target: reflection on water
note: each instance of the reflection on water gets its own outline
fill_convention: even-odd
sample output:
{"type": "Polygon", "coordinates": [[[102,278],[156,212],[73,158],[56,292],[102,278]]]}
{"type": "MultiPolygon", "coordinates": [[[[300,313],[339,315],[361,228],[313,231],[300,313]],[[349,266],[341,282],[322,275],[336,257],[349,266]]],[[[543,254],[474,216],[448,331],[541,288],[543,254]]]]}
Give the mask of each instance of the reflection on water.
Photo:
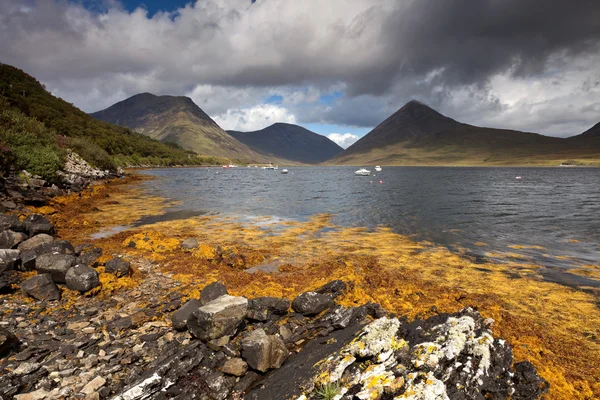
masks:
{"type": "Polygon", "coordinates": [[[514,257],[514,259],[545,266],[545,272],[551,280],[555,270],[586,264],[600,264],[600,169],[552,168],[463,168],[389,167],[371,177],[354,176],[352,167],[291,167],[289,175],[253,168],[222,169],[212,168],[169,169],[150,170],[142,172],[165,179],[145,181],[145,189],[153,194],[179,201],[179,205],[168,211],[174,217],[203,212],[224,215],[233,215],[251,220],[261,216],[271,216],[273,220],[260,220],[264,223],[289,219],[305,220],[315,213],[332,213],[335,223],[347,226],[387,226],[400,233],[435,242],[477,257],[498,258],[514,257]]]}

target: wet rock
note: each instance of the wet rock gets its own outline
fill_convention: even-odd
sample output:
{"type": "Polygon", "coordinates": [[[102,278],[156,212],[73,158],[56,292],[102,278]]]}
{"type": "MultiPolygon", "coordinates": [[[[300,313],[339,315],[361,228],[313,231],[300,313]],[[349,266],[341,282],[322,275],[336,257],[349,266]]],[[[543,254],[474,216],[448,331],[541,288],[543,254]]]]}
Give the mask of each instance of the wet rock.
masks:
{"type": "Polygon", "coordinates": [[[90,249],[86,249],[82,251],[79,255],[77,259],[77,264],[83,264],[95,267],[99,266],[98,259],[102,256],[103,252],[101,248],[92,248],[90,249]]]}
{"type": "Polygon", "coordinates": [[[187,323],[190,318],[195,310],[202,306],[200,300],[196,299],[191,299],[183,305],[180,309],[173,313],[171,318],[172,324],[175,329],[179,331],[183,331],[187,329],[187,323]]]}
{"type": "Polygon", "coordinates": [[[86,292],[96,287],[100,286],[99,277],[97,271],[87,265],[79,264],[69,269],[66,274],[65,279],[66,284],[69,289],[76,290],[82,292],[86,292]]]}
{"type": "Polygon", "coordinates": [[[315,290],[315,292],[329,296],[332,300],[344,294],[348,291],[348,285],[344,281],[340,280],[335,280],[330,282],[315,290]]]}
{"type": "Polygon", "coordinates": [[[54,241],[53,237],[47,234],[41,233],[30,238],[24,241],[18,245],[18,249],[23,252],[28,250],[32,250],[44,244],[50,243],[54,241]]]}
{"type": "Polygon", "coordinates": [[[273,314],[278,315],[282,315],[286,313],[290,306],[290,302],[288,299],[284,299],[272,297],[258,297],[260,298],[251,299],[248,304],[248,308],[247,315],[249,319],[260,321],[266,321],[270,319],[273,314]]]}
{"type": "Polygon", "coordinates": [[[329,308],[333,306],[333,302],[329,296],[322,294],[314,292],[306,292],[297,296],[292,303],[292,309],[297,312],[303,315],[307,316],[311,316],[316,315],[329,308]]]}
{"type": "Polygon", "coordinates": [[[4,272],[4,271],[16,269],[19,265],[20,261],[20,251],[13,249],[0,249],[0,274],[4,272]]]}
{"type": "Polygon", "coordinates": [[[193,249],[197,248],[199,244],[196,238],[188,238],[181,243],[181,248],[184,249],[193,249]]]}
{"type": "Polygon", "coordinates": [[[14,216],[15,215],[0,214],[0,231],[9,230],[16,232],[25,232],[25,227],[23,223],[19,221],[18,217],[14,216]]]}
{"type": "Polygon", "coordinates": [[[200,307],[193,312],[187,323],[188,328],[194,337],[207,341],[226,336],[230,336],[234,334],[246,315],[248,302],[246,298],[226,295],[219,297],[215,300],[200,307]]]}
{"type": "Polygon", "coordinates": [[[285,345],[281,339],[274,335],[267,335],[263,329],[256,329],[243,338],[242,343],[242,357],[245,359],[249,366],[258,371],[265,372],[270,369],[275,369],[280,367],[287,358],[289,353],[285,345]]]}
{"type": "Polygon", "coordinates": [[[55,283],[66,283],[65,278],[67,271],[75,265],[76,259],[73,255],[47,253],[37,256],[35,263],[35,267],[38,273],[51,275],[55,283]]]}
{"type": "Polygon", "coordinates": [[[23,291],[30,296],[38,300],[60,300],[60,294],[56,285],[49,274],[41,274],[28,279],[22,282],[20,286],[23,291]]]}
{"type": "Polygon", "coordinates": [[[235,376],[241,377],[246,373],[248,369],[248,365],[245,361],[240,358],[233,358],[226,361],[223,365],[221,369],[223,373],[235,376]]]}
{"type": "Polygon", "coordinates": [[[19,344],[17,337],[7,330],[0,327],[0,358],[9,355],[12,351],[16,350],[19,344]]]}
{"type": "Polygon", "coordinates": [[[130,274],[131,266],[129,262],[119,257],[116,257],[106,262],[105,267],[105,272],[114,274],[118,277],[128,276],[130,274]]]}
{"type": "Polygon", "coordinates": [[[5,230],[0,233],[0,249],[12,249],[17,247],[21,243],[26,240],[27,240],[28,236],[21,232],[15,232],[11,230],[5,230]]]}
{"type": "Polygon", "coordinates": [[[221,282],[214,282],[204,287],[201,292],[200,299],[201,304],[204,305],[220,297],[228,294],[226,286],[221,282]]]}
{"type": "Polygon", "coordinates": [[[23,222],[27,231],[30,236],[41,234],[45,234],[54,235],[55,231],[53,226],[47,218],[40,214],[31,214],[27,216],[23,222]]]}

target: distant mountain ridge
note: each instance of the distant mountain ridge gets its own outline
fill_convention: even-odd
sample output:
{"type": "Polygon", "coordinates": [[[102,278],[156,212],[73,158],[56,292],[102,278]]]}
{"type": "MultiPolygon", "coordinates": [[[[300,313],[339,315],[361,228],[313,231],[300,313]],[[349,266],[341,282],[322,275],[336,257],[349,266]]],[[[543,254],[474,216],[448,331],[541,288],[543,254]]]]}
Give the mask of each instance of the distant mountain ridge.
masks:
{"type": "Polygon", "coordinates": [[[264,158],[226,133],[221,127],[188,97],[180,96],[159,96],[149,93],[142,93],[117,103],[106,109],[90,114],[95,118],[132,129],[140,133],[163,142],[175,143],[184,148],[202,155],[230,158],[248,161],[261,162],[264,158]]]}
{"type": "Polygon", "coordinates": [[[479,127],[462,123],[445,116],[418,101],[410,101],[400,109],[347,149],[329,162],[333,164],[367,165],[372,164],[399,165],[556,165],[568,160],[579,160],[583,163],[600,163],[600,146],[590,146],[586,136],[596,135],[594,128],[577,140],[549,137],[534,133],[479,127]]]}
{"type": "Polygon", "coordinates": [[[267,156],[273,156],[297,162],[312,164],[321,163],[328,160],[343,151],[341,147],[327,137],[323,136],[297,125],[285,123],[276,123],[261,130],[248,132],[228,131],[230,135],[258,152],[267,156]]]}

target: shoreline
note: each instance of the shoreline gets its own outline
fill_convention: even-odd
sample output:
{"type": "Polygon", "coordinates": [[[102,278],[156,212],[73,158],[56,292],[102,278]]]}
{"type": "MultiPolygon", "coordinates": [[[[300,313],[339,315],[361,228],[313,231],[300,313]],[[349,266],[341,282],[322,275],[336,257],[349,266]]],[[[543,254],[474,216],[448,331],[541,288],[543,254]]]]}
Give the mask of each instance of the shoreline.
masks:
{"type": "MultiPolygon", "coordinates": [[[[590,358],[590,354],[600,354],[598,340],[584,337],[586,331],[594,333],[600,318],[598,307],[594,308],[594,296],[577,292],[548,282],[538,282],[528,277],[511,280],[505,277],[507,271],[513,273],[510,267],[486,263],[492,273],[477,272],[475,265],[443,249],[427,247],[384,229],[368,232],[355,228],[344,228],[317,238],[316,234],[332,224],[326,216],[318,216],[307,222],[286,222],[279,236],[268,230],[204,216],[185,220],[163,222],[132,229],[109,237],[91,241],[111,255],[118,254],[133,260],[149,260],[155,269],[179,282],[178,290],[185,299],[197,296],[198,287],[216,280],[222,280],[233,294],[251,297],[262,295],[291,298],[304,291],[314,289],[336,278],[352,280],[354,288],[341,299],[340,304],[350,307],[373,300],[390,311],[413,318],[428,318],[443,312],[455,312],[467,306],[477,306],[484,317],[492,316],[497,322],[493,334],[506,339],[513,345],[516,359],[532,361],[542,376],[550,382],[549,398],[575,398],[580,393],[600,394],[600,387],[595,370],[584,371],[585,365],[600,365],[600,357],[590,358]],[[248,274],[242,271],[273,261],[278,260],[281,272],[277,274],[263,273],[248,274]],[[571,313],[567,326],[580,333],[573,335],[548,321],[537,321],[554,315],[562,319],[571,313]],[[219,247],[232,250],[231,258],[226,265],[212,253],[219,247]],[[193,236],[202,244],[195,250],[180,250],[180,244],[193,236]],[[569,302],[556,312],[548,312],[543,304],[559,307],[565,301],[569,302]],[[509,298],[520,289],[529,291],[515,301],[509,298]],[[567,348],[582,340],[588,340],[580,350],[567,348]],[[590,328],[575,322],[581,317],[589,318],[590,328]],[[538,301],[520,303],[530,296],[545,296],[538,301]],[[582,359],[566,361],[564,357],[574,352],[582,359]],[[368,246],[361,248],[355,237],[368,241],[368,246]],[[576,310],[569,311],[570,304],[579,304],[576,310]]],[[[142,194],[135,187],[141,176],[131,176],[128,181],[109,184],[70,198],[59,199],[50,217],[57,227],[60,235],[76,244],[88,241],[90,232],[137,219],[142,213],[159,214],[166,204],[164,199],[144,196],[144,205],[139,205],[142,194]]],[[[134,290],[139,281],[131,288],[122,287],[115,290],[134,290]]]]}

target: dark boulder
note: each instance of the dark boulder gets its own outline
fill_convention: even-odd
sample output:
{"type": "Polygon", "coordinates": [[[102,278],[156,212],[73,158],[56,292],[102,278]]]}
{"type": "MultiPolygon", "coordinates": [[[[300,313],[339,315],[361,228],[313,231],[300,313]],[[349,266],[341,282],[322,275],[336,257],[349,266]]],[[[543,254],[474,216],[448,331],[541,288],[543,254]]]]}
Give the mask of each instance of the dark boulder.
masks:
{"type": "Polygon", "coordinates": [[[200,301],[202,305],[204,305],[224,295],[229,295],[226,286],[221,282],[213,282],[202,289],[200,297],[200,301]]]}
{"type": "Polygon", "coordinates": [[[530,362],[524,361],[522,362],[514,363],[514,373],[513,377],[514,387],[514,392],[510,398],[514,400],[520,400],[535,399],[539,397],[539,395],[547,393],[549,386],[548,382],[539,376],[534,366],[530,362]]]}
{"type": "Polygon", "coordinates": [[[25,227],[23,223],[16,216],[12,215],[0,214],[0,231],[11,230],[17,232],[25,232],[25,227]]]}
{"type": "Polygon", "coordinates": [[[32,214],[27,216],[23,222],[27,231],[30,236],[33,236],[42,233],[52,235],[55,233],[54,227],[47,218],[40,214],[32,214]]]}
{"type": "Polygon", "coordinates": [[[129,262],[119,257],[116,257],[106,262],[105,267],[105,272],[114,274],[118,277],[127,276],[130,274],[131,266],[129,262]]]}
{"type": "Polygon", "coordinates": [[[281,339],[274,335],[267,335],[263,329],[256,329],[245,336],[242,340],[242,356],[250,367],[261,372],[265,372],[270,369],[274,369],[279,368],[288,357],[289,352],[281,339]]]}
{"type": "Polygon", "coordinates": [[[20,261],[20,251],[13,249],[0,249],[0,274],[4,272],[4,271],[16,269],[19,265],[20,261]]]}
{"type": "Polygon", "coordinates": [[[24,250],[26,251],[22,251],[20,255],[21,259],[20,269],[23,271],[30,271],[35,269],[35,265],[37,257],[37,254],[35,250],[24,250]]]}
{"type": "Polygon", "coordinates": [[[0,249],[11,249],[16,248],[19,244],[28,239],[27,235],[21,232],[15,232],[11,230],[5,230],[0,233],[0,249]]]}
{"type": "Polygon", "coordinates": [[[67,271],[75,265],[76,259],[73,255],[48,253],[37,256],[35,263],[36,270],[41,274],[46,273],[51,275],[55,283],[66,283],[65,278],[67,271]]]}
{"type": "Polygon", "coordinates": [[[224,295],[196,309],[192,314],[187,323],[188,328],[194,337],[207,341],[219,338],[225,336],[231,336],[236,333],[238,328],[246,316],[248,302],[246,298],[224,295]]]}
{"type": "Polygon", "coordinates": [[[82,251],[79,255],[77,261],[78,264],[83,264],[95,267],[99,266],[98,259],[102,256],[103,252],[101,248],[93,248],[87,249],[82,251]]]}
{"type": "Polygon", "coordinates": [[[316,315],[333,306],[333,302],[329,296],[322,294],[314,292],[304,292],[296,297],[292,303],[292,309],[297,312],[303,315],[307,316],[311,316],[316,315]]]}
{"type": "Polygon", "coordinates": [[[331,298],[334,299],[344,294],[348,291],[348,285],[341,280],[335,280],[326,284],[315,290],[316,293],[327,295],[331,298]]]}
{"type": "Polygon", "coordinates": [[[43,244],[33,249],[36,253],[38,255],[49,253],[57,253],[61,254],[74,255],[75,251],[71,243],[65,240],[55,240],[52,242],[43,244]]]}
{"type": "Polygon", "coordinates": [[[14,350],[18,348],[19,342],[16,336],[12,334],[12,333],[5,329],[0,327],[0,358],[8,355],[14,350]]]}
{"type": "Polygon", "coordinates": [[[44,244],[50,243],[54,241],[53,237],[47,234],[42,233],[34,236],[24,241],[18,245],[18,249],[23,252],[28,250],[32,250],[44,244]]]}
{"type": "Polygon", "coordinates": [[[251,299],[248,304],[247,318],[259,321],[266,321],[270,319],[272,315],[282,315],[286,313],[290,306],[290,301],[287,299],[272,297],[258,297],[260,298],[251,299]]]}
{"type": "Polygon", "coordinates": [[[183,331],[187,329],[187,323],[192,315],[192,313],[202,305],[199,299],[191,299],[186,303],[178,310],[172,314],[171,320],[174,328],[179,331],[183,331]]]}
{"type": "Polygon", "coordinates": [[[86,265],[80,264],[69,269],[66,274],[65,278],[66,284],[69,289],[76,290],[82,292],[86,292],[96,287],[100,286],[99,276],[96,270],[86,265]]]}
{"type": "Polygon", "coordinates": [[[59,291],[50,274],[41,274],[28,279],[22,282],[20,286],[23,291],[30,296],[38,300],[60,300],[60,295],[59,291]]]}

